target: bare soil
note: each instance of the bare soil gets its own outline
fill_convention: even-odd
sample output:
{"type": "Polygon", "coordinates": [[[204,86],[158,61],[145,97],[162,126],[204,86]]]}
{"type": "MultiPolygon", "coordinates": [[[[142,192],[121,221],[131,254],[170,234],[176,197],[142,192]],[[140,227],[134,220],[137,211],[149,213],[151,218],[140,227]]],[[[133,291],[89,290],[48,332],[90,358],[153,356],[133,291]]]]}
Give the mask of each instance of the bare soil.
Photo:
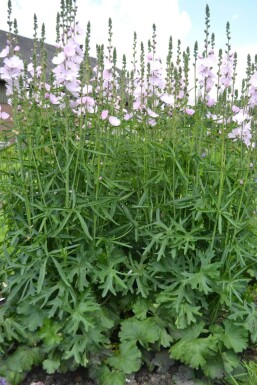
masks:
{"type": "MultiPolygon", "coordinates": [[[[192,371],[183,365],[175,365],[170,367],[166,373],[158,373],[158,371],[149,372],[146,368],[142,368],[136,375],[128,375],[125,382],[129,385],[195,385],[198,383],[192,378],[192,371]]],[[[42,368],[34,368],[27,376],[21,385],[98,385],[97,382],[89,378],[87,370],[83,368],[75,371],[63,374],[59,373],[51,374],[47,374],[42,368]]]]}

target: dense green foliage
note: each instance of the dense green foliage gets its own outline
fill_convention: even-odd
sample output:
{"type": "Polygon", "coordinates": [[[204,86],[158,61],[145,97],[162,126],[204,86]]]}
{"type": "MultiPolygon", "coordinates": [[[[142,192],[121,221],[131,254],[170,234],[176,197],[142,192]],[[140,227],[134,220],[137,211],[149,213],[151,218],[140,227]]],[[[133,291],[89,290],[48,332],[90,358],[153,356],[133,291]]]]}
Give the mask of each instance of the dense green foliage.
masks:
{"type": "MultiPolygon", "coordinates": [[[[7,228],[0,259],[1,294],[6,300],[0,306],[0,376],[7,378],[12,385],[18,384],[33,365],[42,364],[48,373],[63,372],[86,366],[101,385],[124,385],[127,374],[138,371],[147,360],[147,352],[169,351],[170,357],[185,363],[210,379],[235,376],[240,368],[240,355],[249,345],[257,343],[257,311],[253,293],[257,277],[256,253],[257,249],[256,214],[256,149],[240,141],[233,141],[227,135],[235,126],[231,106],[235,103],[244,108],[248,100],[235,98],[230,89],[223,92],[215,105],[208,108],[202,99],[196,104],[194,115],[184,113],[184,108],[173,108],[171,114],[168,105],[157,104],[153,94],[149,108],[155,106],[160,117],[153,127],[145,117],[122,120],[119,126],[113,125],[100,114],[108,105],[103,93],[91,95],[99,102],[99,109],[75,115],[69,103],[70,93],[64,91],[64,108],[50,103],[44,108],[32,97],[33,92],[42,92],[36,83],[28,96],[20,83],[21,91],[13,96],[15,142],[12,152],[8,147],[1,150],[2,167],[1,192],[4,223],[7,228]],[[207,113],[217,114],[218,118],[213,120],[207,113]]],[[[131,101],[121,101],[121,109],[131,101]]],[[[252,108],[253,128],[256,124],[252,108]]]]}
{"type": "Polygon", "coordinates": [[[111,128],[102,129],[96,119],[94,127],[87,131],[87,140],[77,141],[72,132],[73,120],[55,114],[50,122],[35,109],[30,112],[31,124],[46,127],[42,137],[28,125],[20,138],[24,144],[30,141],[30,147],[20,145],[10,161],[10,179],[5,184],[5,197],[4,208],[8,229],[1,265],[1,279],[8,284],[3,291],[7,302],[0,308],[1,346],[2,353],[12,352],[17,344],[38,346],[44,359],[43,366],[48,372],[71,370],[80,365],[99,366],[101,383],[122,383],[123,374],[137,371],[144,360],[143,350],[169,348],[171,356],[197,369],[201,368],[210,377],[221,377],[238,366],[239,360],[237,354],[246,349],[250,340],[257,342],[256,308],[247,295],[247,288],[256,274],[256,236],[252,233],[251,220],[256,189],[249,166],[252,154],[246,150],[241,157],[237,146],[223,135],[214,139],[210,134],[204,144],[207,151],[202,158],[198,139],[186,140],[191,125],[205,131],[204,122],[194,122],[192,117],[182,122],[178,115],[176,125],[168,120],[162,122],[162,127],[152,130],[133,130],[127,125],[114,134],[111,128]]]}

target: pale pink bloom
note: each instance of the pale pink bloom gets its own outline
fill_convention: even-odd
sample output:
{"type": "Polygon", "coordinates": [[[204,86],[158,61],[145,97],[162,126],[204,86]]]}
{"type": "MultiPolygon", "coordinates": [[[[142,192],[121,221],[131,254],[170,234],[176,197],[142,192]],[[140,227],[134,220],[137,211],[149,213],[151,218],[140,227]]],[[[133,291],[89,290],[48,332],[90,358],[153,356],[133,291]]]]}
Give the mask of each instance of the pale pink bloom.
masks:
{"type": "Polygon", "coordinates": [[[67,57],[71,57],[75,56],[76,52],[76,44],[74,44],[74,43],[70,38],[70,41],[64,46],[63,51],[64,55],[67,57]]]}
{"type": "Polygon", "coordinates": [[[65,56],[64,52],[60,52],[59,54],[52,59],[52,63],[56,65],[58,65],[64,62],[65,60],[65,56]]]}
{"type": "Polygon", "coordinates": [[[104,120],[107,118],[109,113],[108,110],[103,110],[101,114],[101,119],[104,120]]]}
{"type": "Polygon", "coordinates": [[[158,76],[154,75],[150,76],[149,77],[149,83],[154,86],[161,87],[159,88],[164,88],[165,83],[164,82],[162,78],[158,76]]]}
{"type": "Polygon", "coordinates": [[[109,80],[113,79],[112,78],[112,74],[108,69],[104,69],[103,72],[103,79],[108,81],[109,80]]]}
{"type": "Polygon", "coordinates": [[[7,45],[0,53],[0,58],[4,58],[8,56],[10,49],[9,45],[8,47],[7,45]]]}
{"type": "Polygon", "coordinates": [[[248,112],[243,110],[244,109],[239,109],[238,113],[232,117],[232,119],[233,121],[239,123],[237,124],[241,124],[247,120],[251,119],[250,118],[248,112]]]}
{"type": "Polygon", "coordinates": [[[9,69],[13,69],[18,70],[20,71],[24,69],[24,65],[23,61],[17,56],[15,55],[9,58],[7,58],[4,60],[5,66],[9,69]]]}
{"type": "Polygon", "coordinates": [[[131,113],[126,113],[124,116],[124,120],[127,121],[133,117],[133,114],[131,113]]]}
{"type": "Polygon", "coordinates": [[[117,117],[113,116],[110,116],[109,119],[109,123],[113,126],[119,126],[121,122],[120,121],[117,117]]]}
{"type": "Polygon", "coordinates": [[[74,38],[75,42],[79,45],[82,45],[83,44],[85,39],[84,36],[84,30],[82,26],[77,22],[75,28],[75,33],[74,38]]]}
{"type": "Polygon", "coordinates": [[[160,116],[149,108],[147,108],[147,112],[149,116],[155,118],[153,117],[157,117],[160,116]]]}
{"type": "Polygon", "coordinates": [[[60,97],[56,97],[54,94],[50,94],[49,97],[50,102],[55,105],[59,104],[60,103],[59,98],[60,97]]]}
{"type": "Polygon", "coordinates": [[[148,53],[146,56],[147,60],[151,61],[152,59],[153,61],[153,54],[152,53],[148,53]]]}
{"type": "Polygon", "coordinates": [[[154,126],[157,124],[155,120],[153,119],[149,119],[148,122],[149,125],[153,127],[154,126]]]}
{"type": "Polygon", "coordinates": [[[240,109],[238,106],[234,105],[232,107],[232,112],[236,114],[237,113],[241,110],[240,109]]]}
{"type": "Polygon", "coordinates": [[[212,107],[216,102],[215,99],[211,98],[206,102],[206,104],[208,107],[212,107]]]}
{"type": "Polygon", "coordinates": [[[251,131],[251,126],[249,121],[248,123],[244,124],[240,127],[238,127],[232,130],[228,135],[229,138],[233,139],[233,141],[237,141],[239,138],[248,148],[251,144],[251,140],[252,136],[251,131]]]}
{"type": "Polygon", "coordinates": [[[142,105],[141,105],[140,101],[135,101],[133,104],[133,108],[134,110],[138,110],[141,109],[142,105]]]}
{"type": "Polygon", "coordinates": [[[76,80],[78,79],[73,79],[75,80],[67,81],[65,82],[65,86],[67,90],[73,94],[74,96],[78,96],[77,95],[80,89],[79,84],[80,83],[76,80]]]}
{"type": "Polygon", "coordinates": [[[250,81],[250,85],[255,88],[257,88],[257,72],[256,72],[251,76],[250,81]]]}
{"type": "Polygon", "coordinates": [[[164,103],[169,105],[174,104],[174,99],[173,95],[172,95],[165,93],[159,98],[164,102],[164,103]]]}
{"type": "Polygon", "coordinates": [[[86,107],[88,112],[92,112],[93,113],[94,111],[95,101],[92,97],[86,96],[84,97],[82,97],[82,102],[86,107]]]}
{"type": "Polygon", "coordinates": [[[16,52],[20,51],[20,47],[18,45],[14,47],[14,51],[16,52]]]}
{"type": "Polygon", "coordinates": [[[1,104],[0,107],[0,119],[1,119],[5,120],[9,118],[11,116],[9,114],[3,111],[2,113],[1,108],[1,104]]]}
{"type": "Polygon", "coordinates": [[[185,111],[186,114],[191,116],[192,115],[196,112],[195,111],[194,109],[186,108],[185,111]]]}
{"type": "Polygon", "coordinates": [[[75,100],[71,100],[69,104],[72,109],[73,109],[77,106],[77,102],[75,100]]]}
{"type": "Polygon", "coordinates": [[[49,84],[45,83],[44,86],[47,91],[50,91],[51,87],[49,84]]]}
{"type": "Polygon", "coordinates": [[[74,62],[74,63],[79,65],[83,60],[83,56],[79,54],[76,55],[72,57],[72,62],[74,62]]]}
{"type": "Polygon", "coordinates": [[[24,68],[24,64],[23,62],[18,56],[14,55],[13,57],[7,58],[4,59],[4,67],[2,67],[0,68],[0,72],[2,75],[2,79],[6,80],[7,82],[11,80],[16,79],[20,76],[24,68]]]}

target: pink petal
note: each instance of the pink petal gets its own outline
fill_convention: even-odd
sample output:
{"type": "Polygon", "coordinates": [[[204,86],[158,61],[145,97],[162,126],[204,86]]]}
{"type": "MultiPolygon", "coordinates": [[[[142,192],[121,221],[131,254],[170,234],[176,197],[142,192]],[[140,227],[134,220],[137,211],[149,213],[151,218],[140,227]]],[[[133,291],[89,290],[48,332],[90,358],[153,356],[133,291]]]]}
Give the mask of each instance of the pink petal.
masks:
{"type": "Polygon", "coordinates": [[[4,120],[8,119],[10,116],[8,113],[4,112],[0,112],[0,118],[4,120]]]}
{"type": "Polygon", "coordinates": [[[101,119],[104,120],[107,118],[109,112],[107,111],[109,110],[103,110],[101,114],[101,119]]]}
{"type": "Polygon", "coordinates": [[[119,126],[121,122],[120,121],[117,117],[111,116],[109,118],[109,123],[113,126],[119,126]]]}
{"type": "Polygon", "coordinates": [[[3,49],[0,53],[0,57],[3,58],[7,56],[8,56],[9,52],[9,46],[5,46],[7,47],[3,49]]]}
{"type": "Polygon", "coordinates": [[[65,54],[62,52],[60,53],[52,59],[52,63],[56,65],[58,65],[64,62],[65,58],[65,54]]]}

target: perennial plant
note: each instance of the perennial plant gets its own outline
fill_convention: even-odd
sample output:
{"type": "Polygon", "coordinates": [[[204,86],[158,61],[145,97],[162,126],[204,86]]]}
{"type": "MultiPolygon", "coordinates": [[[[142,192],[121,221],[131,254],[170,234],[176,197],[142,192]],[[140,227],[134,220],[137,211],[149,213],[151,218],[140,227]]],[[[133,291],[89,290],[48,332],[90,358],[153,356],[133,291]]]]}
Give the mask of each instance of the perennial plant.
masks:
{"type": "Polygon", "coordinates": [[[6,47],[0,54],[4,61],[0,74],[6,82],[9,101],[13,109],[12,133],[16,139],[12,145],[1,149],[2,167],[1,189],[3,222],[7,228],[0,259],[0,289],[5,302],[0,305],[0,376],[5,378],[13,385],[18,384],[33,365],[42,365],[48,373],[73,370],[80,366],[86,366],[101,385],[124,385],[127,374],[138,371],[143,363],[149,363],[149,354],[166,348],[171,357],[190,366],[209,379],[222,379],[235,376],[240,367],[240,354],[257,340],[257,312],[254,297],[248,294],[257,279],[256,248],[256,144],[257,65],[249,56],[246,76],[241,91],[235,89],[237,56],[231,49],[228,23],[226,50],[216,52],[214,34],[210,35],[210,13],[207,5],[204,48],[202,53],[196,43],[192,54],[188,48],[182,53],[180,40],[175,54],[170,37],[166,65],[158,57],[155,24],[146,51],[142,42],[137,62],[137,34],[134,35],[132,70],[128,69],[125,55],[121,69],[117,69],[117,51],[112,46],[112,23],[109,19],[109,47],[97,46],[97,65],[92,69],[90,59],[90,22],[84,35],[83,28],[76,21],[76,8],[74,0],[62,0],[57,20],[56,55],[53,60],[55,67],[49,75],[46,67],[45,34],[43,25],[40,39],[35,16],[33,57],[30,63],[23,62],[17,44],[17,22],[11,23],[11,4],[9,0],[9,32],[6,47]],[[192,85],[190,73],[195,75],[192,85]]]}

